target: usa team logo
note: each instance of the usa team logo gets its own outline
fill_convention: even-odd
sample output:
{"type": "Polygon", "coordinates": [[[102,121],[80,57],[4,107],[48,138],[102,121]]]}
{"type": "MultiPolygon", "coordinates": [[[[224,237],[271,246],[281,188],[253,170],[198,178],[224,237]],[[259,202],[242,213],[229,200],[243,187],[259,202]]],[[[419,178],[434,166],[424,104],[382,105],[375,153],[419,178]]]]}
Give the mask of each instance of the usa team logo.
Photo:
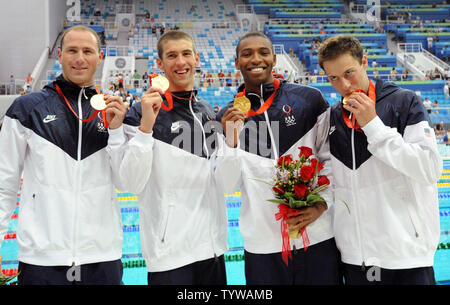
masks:
{"type": "Polygon", "coordinates": [[[284,105],[282,108],[282,109],[286,116],[285,117],[285,122],[286,126],[291,126],[296,124],[295,116],[291,115],[292,108],[288,105],[284,105]]]}
{"type": "Polygon", "coordinates": [[[100,132],[104,133],[108,131],[107,130],[104,125],[103,122],[97,122],[97,131],[100,132]]]}

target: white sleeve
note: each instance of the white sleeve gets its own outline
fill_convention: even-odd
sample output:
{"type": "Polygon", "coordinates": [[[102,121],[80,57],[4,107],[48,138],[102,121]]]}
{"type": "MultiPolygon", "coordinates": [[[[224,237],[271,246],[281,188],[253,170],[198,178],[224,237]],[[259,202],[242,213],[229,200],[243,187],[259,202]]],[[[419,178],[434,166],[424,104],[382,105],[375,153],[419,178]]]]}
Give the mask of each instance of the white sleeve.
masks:
{"type": "Polygon", "coordinates": [[[237,148],[233,148],[229,147],[226,143],[225,138],[222,134],[217,134],[217,146],[215,168],[214,176],[217,184],[225,191],[223,192],[230,194],[235,192],[239,188],[242,183],[241,164],[241,159],[239,156],[240,148],[238,143],[237,148]]]}
{"type": "Polygon", "coordinates": [[[126,137],[124,133],[123,123],[119,128],[115,129],[108,129],[108,133],[109,135],[108,140],[108,144],[106,150],[109,156],[112,175],[112,180],[114,184],[119,190],[124,191],[125,189],[121,182],[120,171],[120,166],[122,161],[125,148],[126,144],[126,137]]]}
{"type": "Polygon", "coordinates": [[[142,192],[150,177],[153,157],[153,148],[154,140],[152,134],[143,133],[138,128],[125,125],[123,131],[116,134],[113,132],[110,136],[108,143],[110,158],[113,167],[115,168],[114,173],[120,177],[120,185],[122,190],[137,194],[142,192]]]}
{"type": "Polygon", "coordinates": [[[333,178],[331,168],[331,156],[329,142],[330,111],[332,110],[328,106],[327,110],[320,115],[316,123],[317,133],[316,131],[315,149],[316,155],[320,162],[324,164],[324,168],[320,171],[320,175],[326,175],[330,182],[330,186],[324,190],[319,193],[325,200],[327,204],[328,208],[333,204],[333,193],[332,189],[333,183],[333,178]]]}
{"type": "Polygon", "coordinates": [[[434,131],[425,120],[409,125],[405,128],[403,138],[397,129],[386,126],[379,117],[376,117],[362,128],[367,137],[368,143],[368,149],[373,156],[412,179],[427,184],[434,184],[439,180],[442,170],[442,160],[438,150],[434,131]]]}
{"type": "Polygon", "coordinates": [[[15,209],[17,200],[17,194],[19,189],[21,176],[27,147],[27,133],[25,129],[18,120],[9,118],[8,116],[5,116],[0,134],[0,246],[4,236],[7,232],[10,219],[15,209]]]}

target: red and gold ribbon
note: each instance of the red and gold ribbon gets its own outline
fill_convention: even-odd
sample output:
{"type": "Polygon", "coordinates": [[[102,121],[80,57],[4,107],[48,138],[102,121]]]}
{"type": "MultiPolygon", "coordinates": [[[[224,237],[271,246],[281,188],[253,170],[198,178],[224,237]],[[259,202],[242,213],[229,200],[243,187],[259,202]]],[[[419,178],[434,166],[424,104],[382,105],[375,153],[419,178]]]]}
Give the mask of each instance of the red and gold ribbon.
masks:
{"type": "MultiPolygon", "coordinates": [[[[252,116],[261,114],[263,113],[269,108],[273,101],[276,92],[279,87],[280,83],[280,80],[275,78],[274,81],[274,91],[271,95],[264,103],[256,112],[251,109],[247,112],[246,117],[247,118],[252,116]]],[[[236,94],[236,98],[238,97],[245,96],[245,87],[244,90],[236,94]]]]}
{"type": "MultiPolygon", "coordinates": [[[[291,214],[291,216],[296,216],[300,213],[298,210],[290,208],[284,204],[278,204],[279,212],[275,214],[276,221],[281,220],[282,249],[282,258],[286,265],[288,266],[289,259],[292,259],[292,255],[291,251],[290,240],[288,229],[288,225],[286,221],[289,217],[286,215],[291,214]]],[[[305,227],[300,229],[300,233],[303,241],[304,251],[306,251],[310,243],[308,235],[305,227]]]]}
{"type": "MultiPolygon", "coordinates": [[[[354,128],[357,132],[362,132],[360,126],[356,120],[355,116],[353,114],[352,119],[349,118],[349,114],[342,106],[342,112],[344,121],[346,124],[348,128],[354,128]]],[[[369,78],[369,89],[367,94],[364,90],[360,89],[355,90],[355,92],[361,92],[368,95],[371,100],[376,104],[376,100],[375,87],[369,78]]]]}
{"type": "MultiPolygon", "coordinates": [[[[89,122],[93,120],[95,116],[97,116],[100,111],[96,110],[94,110],[94,113],[87,119],[81,119],[73,109],[69,102],[58,85],[56,85],[56,89],[59,95],[63,97],[67,105],[71,111],[80,121],[85,122],[89,122]]],[[[105,109],[101,111],[102,115],[102,117],[99,117],[101,121],[103,121],[105,128],[109,128],[109,124],[107,120],[106,119],[106,111],[105,109]]],[[[97,93],[100,94],[100,91],[96,88],[97,93]]]]}

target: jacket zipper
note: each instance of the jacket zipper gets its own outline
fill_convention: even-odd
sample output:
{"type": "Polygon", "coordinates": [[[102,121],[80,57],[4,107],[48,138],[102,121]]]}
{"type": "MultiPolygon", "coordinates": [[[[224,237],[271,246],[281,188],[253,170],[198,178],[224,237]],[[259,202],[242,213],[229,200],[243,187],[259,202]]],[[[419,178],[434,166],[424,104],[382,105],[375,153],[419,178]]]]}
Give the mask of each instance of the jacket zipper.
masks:
{"type": "MultiPolygon", "coordinates": [[[[206,158],[209,159],[209,152],[206,146],[206,136],[205,131],[203,127],[202,123],[199,119],[195,114],[192,107],[192,95],[194,94],[191,94],[191,98],[189,100],[189,105],[190,111],[194,119],[199,125],[202,131],[202,140],[203,138],[202,148],[205,152],[204,153],[206,154],[206,158]]],[[[195,129],[195,121],[194,123],[194,131],[195,129]]],[[[194,95],[194,99],[196,100],[196,98],[194,95]]]]}
{"type": "MultiPolygon", "coordinates": [[[[209,229],[209,233],[213,251],[214,253],[214,258],[216,262],[218,261],[218,257],[217,257],[215,244],[213,236],[213,231],[212,227],[213,225],[212,223],[214,219],[215,215],[217,215],[217,203],[214,207],[214,212],[210,218],[209,229]]],[[[210,198],[210,193],[211,189],[209,187],[207,191],[208,199],[210,198]]],[[[214,202],[214,200],[208,201],[209,202],[214,202]]]]}
{"type": "MultiPolygon", "coordinates": [[[[205,151],[206,157],[208,161],[209,159],[209,154],[208,150],[206,146],[206,135],[202,122],[198,119],[193,110],[192,105],[192,97],[189,101],[189,108],[192,115],[194,119],[199,125],[202,131],[202,136],[203,142],[202,147],[205,151]]],[[[212,217],[210,218],[209,229],[209,233],[213,251],[214,253],[214,258],[217,263],[218,259],[216,252],[216,249],[213,236],[212,233],[212,217]]],[[[208,188],[207,192],[208,196],[210,191],[208,188]]],[[[196,98],[194,95],[194,99],[196,100],[196,98]]],[[[195,126],[195,121],[194,124],[195,126]]]]}
{"type": "Polygon", "coordinates": [[[272,145],[271,145],[273,149],[275,160],[278,160],[279,156],[278,157],[278,152],[277,147],[276,147],[274,138],[273,133],[271,127],[271,125],[268,118],[267,112],[264,112],[264,114],[267,125],[268,130],[272,145]]]}
{"type": "MultiPolygon", "coordinates": [[[[275,160],[278,160],[279,156],[278,157],[278,152],[277,148],[275,144],[275,141],[268,116],[267,111],[264,111],[264,115],[267,125],[268,130],[269,132],[269,136],[271,141],[271,145],[273,149],[275,160]]],[[[260,98],[260,102],[261,106],[264,104],[263,93],[263,84],[261,84],[260,87],[261,94],[260,98]]]]}
{"type": "MultiPolygon", "coordinates": [[[[73,260],[72,264],[74,267],[76,256],[77,236],[76,231],[77,233],[77,226],[78,216],[77,209],[79,204],[81,187],[80,188],[81,176],[81,155],[82,133],[82,121],[78,119],[78,129],[79,127],[78,133],[77,154],[76,173],[75,171],[76,179],[76,185],[75,190],[76,194],[76,198],[74,210],[73,238],[73,245],[72,260],[73,260]]],[[[84,92],[85,88],[82,87],[79,94],[78,99],[78,115],[80,119],[83,117],[82,104],[82,95],[86,93],[84,92]]]]}
{"type": "MultiPolygon", "coordinates": [[[[271,146],[274,154],[275,160],[278,160],[278,152],[277,148],[275,144],[275,141],[268,116],[267,111],[264,111],[264,115],[267,126],[269,132],[269,136],[271,141],[271,146]]],[[[260,101],[261,107],[264,103],[263,94],[263,84],[261,84],[260,87],[260,92],[261,96],[255,93],[248,93],[248,95],[253,95],[258,97],[260,101]]]]}
{"type": "Polygon", "coordinates": [[[362,232],[360,222],[360,213],[355,190],[356,190],[356,159],[355,152],[354,135],[355,129],[352,128],[351,133],[351,139],[352,161],[352,173],[351,177],[352,195],[352,199],[355,204],[354,204],[356,211],[356,217],[357,233],[361,249],[362,262],[362,266],[361,267],[362,271],[365,271],[365,253],[363,243],[362,232]]]}
{"type": "Polygon", "coordinates": [[[408,215],[414,231],[414,235],[417,239],[419,237],[419,233],[417,232],[416,225],[415,225],[410,212],[408,209],[408,215]]]}
{"type": "Polygon", "coordinates": [[[161,242],[164,243],[165,241],[166,233],[169,221],[169,218],[172,211],[171,211],[173,207],[173,204],[170,204],[169,207],[167,215],[165,219],[165,222],[163,231],[161,239],[161,242]]]}

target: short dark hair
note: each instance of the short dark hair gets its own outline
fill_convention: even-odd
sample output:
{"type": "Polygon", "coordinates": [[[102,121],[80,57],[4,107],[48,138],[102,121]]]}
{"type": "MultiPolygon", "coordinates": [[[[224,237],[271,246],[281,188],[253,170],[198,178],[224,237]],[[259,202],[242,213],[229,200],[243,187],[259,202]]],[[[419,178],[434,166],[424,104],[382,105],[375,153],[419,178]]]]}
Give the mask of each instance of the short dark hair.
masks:
{"type": "Polygon", "coordinates": [[[64,31],[61,40],[60,45],[60,49],[62,50],[64,39],[67,34],[72,31],[85,31],[91,33],[94,37],[95,38],[99,53],[101,49],[100,40],[98,34],[92,29],[88,27],[81,25],[77,25],[69,28],[64,31]]]}
{"type": "Polygon", "coordinates": [[[268,40],[270,44],[272,52],[273,54],[274,52],[273,46],[272,42],[268,36],[261,32],[256,32],[250,32],[246,34],[242,37],[240,38],[236,47],[236,58],[240,57],[239,56],[239,48],[241,41],[247,38],[254,37],[261,37],[268,40]]]}
{"type": "Polygon", "coordinates": [[[328,60],[332,60],[337,58],[343,54],[348,53],[362,64],[362,60],[364,53],[364,51],[360,41],[352,36],[346,35],[338,35],[328,39],[319,47],[318,54],[318,59],[320,67],[323,69],[323,63],[328,60]]]}
{"type": "Polygon", "coordinates": [[[187,33],[182,31],[176,30],[172,30],[165,32],[160,38],[157,43],[157,47],[158,57],[163,60],[163,43],[169,40],[186,40],[191,42],[192,44],[193,49],[194,53],[196,53],[195,44],[193,38],[187,33]]]}

